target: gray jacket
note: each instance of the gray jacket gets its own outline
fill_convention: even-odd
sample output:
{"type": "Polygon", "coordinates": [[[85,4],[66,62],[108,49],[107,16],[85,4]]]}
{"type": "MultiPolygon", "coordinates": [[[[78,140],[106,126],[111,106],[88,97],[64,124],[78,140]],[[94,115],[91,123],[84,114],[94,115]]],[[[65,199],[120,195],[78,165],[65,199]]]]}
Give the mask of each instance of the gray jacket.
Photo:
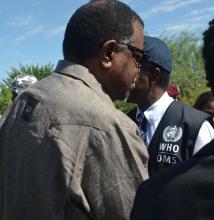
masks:
{"type": "Polygon", "coordinates": [[[137,187],[144,180],[148,178],[147,169],[148,153],[139,136],[136,125],[124,114],[115,108],[109,96],[105,94],[100,85],[95,78],[85,67],[64,61],[59,61],[56,72],[25,90],[14,103],[0,131],[0,220],[87,220],[91,219],[104,220],[116,220],[129,219],[129,215],[137,187]]]}

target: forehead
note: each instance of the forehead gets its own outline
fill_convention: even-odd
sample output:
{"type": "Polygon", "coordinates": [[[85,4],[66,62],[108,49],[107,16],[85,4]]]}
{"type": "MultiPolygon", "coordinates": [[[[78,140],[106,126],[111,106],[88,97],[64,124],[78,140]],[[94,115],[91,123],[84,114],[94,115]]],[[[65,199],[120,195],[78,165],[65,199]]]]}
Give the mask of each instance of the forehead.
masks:
{"type": "Polygon", "coordinates": [[[137,20],[133,22],[133,26],[135,39],[135,42],[134,46],[140,49],[143,49],[144,39],[144,32],[142,24],[137,20]]]}

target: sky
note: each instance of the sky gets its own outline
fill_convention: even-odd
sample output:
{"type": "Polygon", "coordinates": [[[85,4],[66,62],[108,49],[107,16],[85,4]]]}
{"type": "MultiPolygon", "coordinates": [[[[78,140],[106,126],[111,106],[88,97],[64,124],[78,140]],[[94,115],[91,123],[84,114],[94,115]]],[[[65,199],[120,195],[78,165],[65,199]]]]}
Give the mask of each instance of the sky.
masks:
{"type": "MultiPolygon", "coordinates": [[[[33,0],[1,0],[0,15],[0,81],[6,78],[12,67],[19,68],[19,64],[26,65],[44,65],[50,63],[56,65],[59,59],[63,59],[62,48],[63,37],[66,25],[69,19],[78,7],[88,2],[88,0],[33,0]]],[[[201,38],[204,30],[208,27],[208,23],[214,16],[214,0],[126,0],[122,0],[138,13],[143,20],[145,25],[145,32],[147,35],[154,36],[178,34],[183,31],[189,31],[196,34],[201,38]]]]}

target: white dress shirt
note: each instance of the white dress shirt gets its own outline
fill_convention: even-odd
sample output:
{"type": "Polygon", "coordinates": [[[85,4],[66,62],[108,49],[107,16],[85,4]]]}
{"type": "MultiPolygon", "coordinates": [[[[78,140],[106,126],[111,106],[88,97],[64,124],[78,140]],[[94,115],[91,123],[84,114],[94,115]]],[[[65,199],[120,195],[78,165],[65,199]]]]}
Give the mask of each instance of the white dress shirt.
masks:
{"type": "MultiPolygon", "coordinates": [[[[168,107],[174,100],[173,98],[169,96],[167,92],[166,92],[161,96],[162,97],[158,100],[145,111],[143,113],[147,120],[147,127],[146,140],[147,146],[148,146],[157,128],[159,123],[168,107]]],[[[193,155],[199,151],[202,147],[211,141],[214,137],[214,130],[210,123],[208,121],[204,121],[199,131],[199,133],[196,140],[193,152],[193,155]]],[[[142,114],[141,110],[138,107],[137,110],[136,116],[141,113],[142,114]]]]}

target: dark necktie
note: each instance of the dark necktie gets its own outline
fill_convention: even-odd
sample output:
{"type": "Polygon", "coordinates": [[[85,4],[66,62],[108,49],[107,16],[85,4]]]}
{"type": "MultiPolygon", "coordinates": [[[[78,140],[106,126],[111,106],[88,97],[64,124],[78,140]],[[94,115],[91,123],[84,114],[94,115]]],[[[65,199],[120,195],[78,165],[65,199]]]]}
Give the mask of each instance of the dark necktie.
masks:
{"type": "Polygon", "coordinates": [[[144,114],[143,113],[139,113],[137,116],[137,121],[140,132],[140,135],[143,140],[145,144],[146,146],[147,144],[146,136],[147,128],[147,120],[144,114]]]}

